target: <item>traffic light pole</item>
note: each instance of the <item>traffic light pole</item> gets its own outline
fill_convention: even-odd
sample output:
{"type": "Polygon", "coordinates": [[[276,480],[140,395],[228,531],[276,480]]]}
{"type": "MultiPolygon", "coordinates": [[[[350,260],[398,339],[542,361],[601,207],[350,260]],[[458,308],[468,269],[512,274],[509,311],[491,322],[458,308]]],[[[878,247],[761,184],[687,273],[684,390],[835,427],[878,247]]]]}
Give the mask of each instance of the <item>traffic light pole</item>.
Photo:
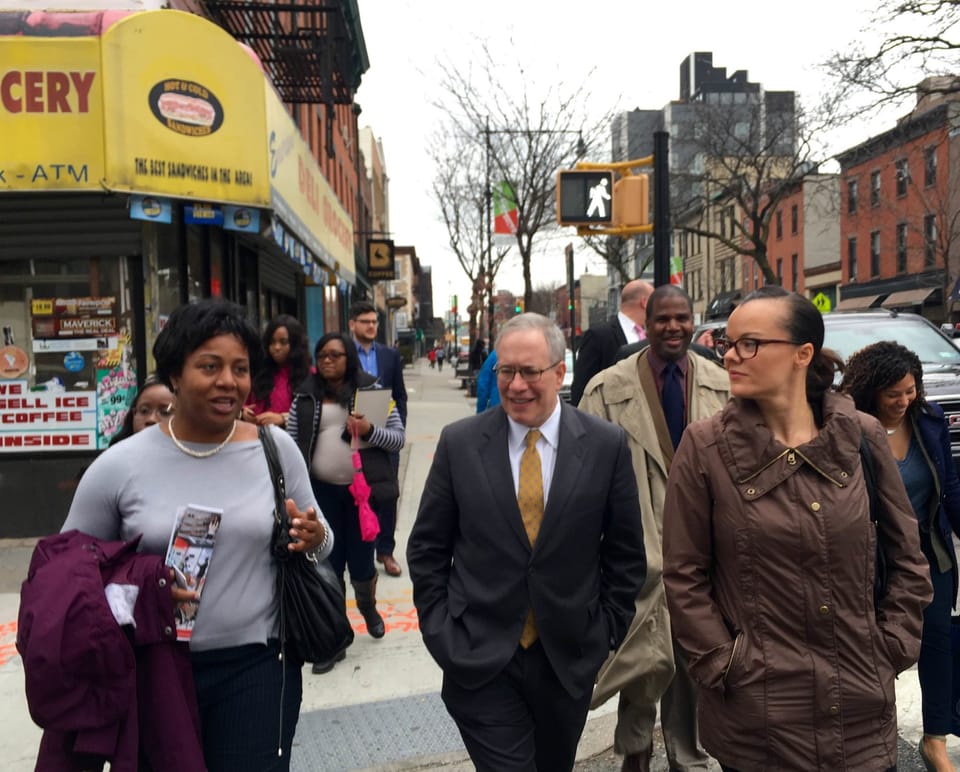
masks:
{"type": "Polygon", "coordinates": [[[659,286],[670,283],[670,262],[671,240],[670,225],[669,132],[657,131],[654,135],[654,285],[659,286]]]}

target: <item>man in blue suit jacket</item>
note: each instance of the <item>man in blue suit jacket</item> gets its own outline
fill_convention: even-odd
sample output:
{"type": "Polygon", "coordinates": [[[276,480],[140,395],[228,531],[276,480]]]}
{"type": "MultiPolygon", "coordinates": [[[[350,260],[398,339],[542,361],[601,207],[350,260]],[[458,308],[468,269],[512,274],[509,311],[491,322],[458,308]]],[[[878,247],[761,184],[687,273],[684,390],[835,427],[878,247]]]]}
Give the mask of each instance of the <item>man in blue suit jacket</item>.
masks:
{"type": "Polygon", "coordinates": [[[548,318],[527,312],[505,323],[496,344],[501,405],[449,425],[442,431],[408,544],[407,555],[423,642],[443,671],[442,697],[478,770],[571,770],[599,668],[624,637],[634,614],[636,596],[647,575],[641,515],[629,448],[623,428],[576,410],[558,399],[565,371],[563,333],[548,318]],[[525,525],[518,498],[524,457],[529,451],[537,459],[526,467],[522,496],[528,521],[525,525]]]}
{"type": "MultiPolygon", "coordinates": [[[[351,306],[349,324],[349,329],[356,343],[363,370],[377,378],[380,385],[391,390],[392,397],[405,427],[407,418],[407,397],[403,377],[403,364],[399,353],[396,349],[376,342],[379,321],[376,309],[370,302],[358,301],[351,306]]],[[[377,507],[380,530],[376,545],[377,561],[382,563],[387,574],[391,576],[401,576],[402,569],[394,557],[397,500],[377,507]]],[[[399,469],[399,453],[389,453],[395,475],[399,469]]]]}

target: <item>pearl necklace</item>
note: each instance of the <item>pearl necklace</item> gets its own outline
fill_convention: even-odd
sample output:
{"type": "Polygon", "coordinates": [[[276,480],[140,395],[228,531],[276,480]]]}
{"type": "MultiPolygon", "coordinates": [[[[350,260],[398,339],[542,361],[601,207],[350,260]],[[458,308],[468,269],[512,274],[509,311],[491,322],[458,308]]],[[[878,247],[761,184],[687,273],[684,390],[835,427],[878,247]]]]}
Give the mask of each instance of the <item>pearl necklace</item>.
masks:
{"type": "Polygon", "coordinates": [[[174,444],[179,450],[185,454],[195,458],[204,458],[212,456],[220,452],[231,440],[236,430],[238,422],[234,420],[231,430],[223,441],[212,449],[204,451],[198,451],[190,448],[183,444],[175,435],[173,424],[175,419],[171,418],[168,424],[168,430],[171,438],[174,444]]]}

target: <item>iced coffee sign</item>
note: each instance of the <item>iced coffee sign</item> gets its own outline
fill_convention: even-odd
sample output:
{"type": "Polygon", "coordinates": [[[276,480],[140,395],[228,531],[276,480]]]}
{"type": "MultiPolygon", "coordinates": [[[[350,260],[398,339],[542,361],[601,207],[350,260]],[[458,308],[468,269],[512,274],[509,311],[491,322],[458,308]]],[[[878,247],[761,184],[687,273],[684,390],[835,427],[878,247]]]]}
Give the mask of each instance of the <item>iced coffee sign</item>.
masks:
{"type": "Polygon", "coordinates": [[[0,452],[21,452],[33,450],[95,450],[97,445],[97,412],[95,391],[65,391],[46,388],[42,390],[31,389],[25,380],[0,380],[0,452]]]}

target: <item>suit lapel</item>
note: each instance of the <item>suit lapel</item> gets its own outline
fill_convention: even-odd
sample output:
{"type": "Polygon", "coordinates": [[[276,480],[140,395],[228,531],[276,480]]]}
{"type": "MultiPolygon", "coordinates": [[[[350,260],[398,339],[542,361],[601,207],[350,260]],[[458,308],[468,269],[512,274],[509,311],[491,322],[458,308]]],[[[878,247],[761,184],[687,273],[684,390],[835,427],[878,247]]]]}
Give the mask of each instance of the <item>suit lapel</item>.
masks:
{"type": "Polygon", "coordinates": [[[484,428],[480,450],[482,467],[495,502],[498,516],[503,517],[522,544],[529,550],[530,546],[519,509],[509,458],[508,439],[508,424],[505,412],[498,406],[485,414],[491,417],[484,428]]]}
{"type": "Polygon", "coordinates": [[[563,510],[577,486],[578,478],[583,468],[582,458],[584,451],[584,445],[582,441],[585,431],[575,409],[561,403],[560,429],[553,474],[543,520],[537,542],[539,546],[553,529],[560,524],[563,510]]]}

